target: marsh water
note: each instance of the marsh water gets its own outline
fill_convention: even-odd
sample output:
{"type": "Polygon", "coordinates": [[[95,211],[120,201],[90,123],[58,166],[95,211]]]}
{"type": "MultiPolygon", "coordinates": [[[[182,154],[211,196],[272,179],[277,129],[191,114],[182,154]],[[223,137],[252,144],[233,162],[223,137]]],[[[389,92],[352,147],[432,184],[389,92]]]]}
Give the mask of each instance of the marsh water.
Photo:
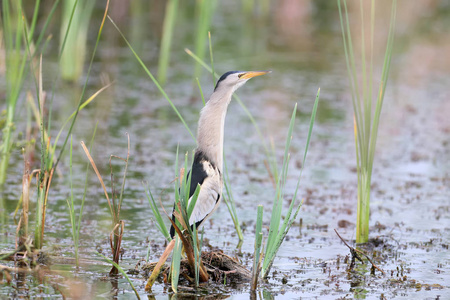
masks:
{"type": "MultiPolygon", "coordinates": [[[[279,251],[269,279],[260,283],[256,297],[263,299],[448,299],[450,295],[450,216],[450,100],[450,34],[450,6],[441,1],[399,2],[394,53],[379,130],[373,174],[370,225],[371,242],[365,249],[384,272],[371,274],[370,265],[358,263],[353,271],[348,271],[350,252],[335,233],[334,228],[353,246],[355,237],[357,182],[352,108],[337,8],[334,1],[282,1],[272,4],[268,14],[258,5],[247,14],[238,1],[217,1],[211,25],[215,68],[218,73],[234,70],[273,70],[271,74],[253,79],[237,92],[263,133],[261,138],[244,110],[235,100],[229,106],[226,122],[224,149],[239,220],[244,231],[244,242],[239,246],[232,220],[224,202],[205,226],[205,248],[221,249],[251,269],[257,205],[263,204],[266,237],[275,191],[264,162],[266,158],[263,144],[273,144],[280,166],[290,117],[296,102],[298,109],[291,150],[291,162],[285,198],[286,210],[292,198],[300,169],[304,165],[298,201],[305,200],[300,213],[279,251]],[[311,110],[319,86],[321,90],[319,107],[307,159],[303,158],[311,110]]],[[[106,23],[87,91],[88,96],[107,83],[113,83],[79,114],[73,135],[74,187],[77,200],[81,201],[87,160],[79,142],[90,140],[94,126],[99,123],[92,155],[109,186],[109,155],[127,156],[127,132],[131,141],[130,161],[121,216],[125,224],[120,265],[126,270],[134,270],[143,260],[156,261],[164,250],[164,239],[157,229],[144,190],[148,185],[169,212],[173,204],[173,184],[177,146],[182,154],[195,148],[195,143],[168,103],[153,84],[111,23],[106,23]]],[[[78,299],[135,298],[126,279],[108,279],[110,266],[95,253],[110,255],[108,238],[112,228],[108,205],[94,171],[90,170],[80,238],[80,267],[76,268],[66,199],[70,196],[69,160],[66,154],[51,185],[46,218],[44,250],[52,256],[42,276],[15,276],[10,284],[0,285],[0,298],[62,298],[61,294],[78,299]]],[[[194,133],[202,102],[194,76],[195,62],[183,49],[195,49],[196,18],[194,5],[182,3],[175,27],[167,82],[164,88],[194,133]]],[[[140,2],[141,9],[122,1],[112,3],[110,14],[151,71],[157,73],[164,1],[140,2]]],[[[53,82],[57,80],[52,112],[54,135],[76,106],[84,78],[73,84],[56,79],[57,41],[52,39],[43,58],[44,89],[50,94],[53,82]]],[[[2,195],[0,247],[3,251],[14,249],[17,220],[13,215],[21,192],[23,161],[20,147],[14,147],[7,182],[2,195]]],[[[235,286],[217,283],[187,296],[239,299],[249,299],[249,284],[235,286]]],[[[388,28],[389,5],[378,5],[375,56],[380,67],[388,28]]],[[[167,285],[158,281],[150,294],[143,291],[146,280],[140,271],[129,275],[141,297],[167,298],[172,295],[167,285]]],[[[90,27],[88,54],[92,49],[104,7],[98,2],[90,27]]],[[[206,98],[212,92],[214,84],[211,74],[203,70],[199,79],[206,98]]],[[[17,112],[16,132],[25,132],[27,113],[24,105],[17,112]]],[[[123,161],[113,160],[115,178],[122,177],[123,161]]],[[[34,219],[35,188],[32,184],[31,225],[34,219]]],[[[351,17],[357,18],[359,5],[350,5],[351,17]]],[[[39,152],[35,152],[32,169],[39,168],[39,152]]],[[[380,70],[376,68],[374,79],[377,87],[380,70]]]]}

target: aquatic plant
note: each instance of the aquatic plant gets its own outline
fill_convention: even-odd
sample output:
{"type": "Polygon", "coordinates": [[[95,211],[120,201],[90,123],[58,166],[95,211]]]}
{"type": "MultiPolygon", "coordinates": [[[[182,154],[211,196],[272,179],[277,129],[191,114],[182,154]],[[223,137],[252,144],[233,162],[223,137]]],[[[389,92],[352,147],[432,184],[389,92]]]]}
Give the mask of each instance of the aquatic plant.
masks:
{"type": "Polygon", "coordinates": [[[62,12],[60,32],[60,48],[63,49],[59,65],[62,78],[69,81],[75,81],[79,79],[82,74],[85,60],[87,41],[87,35],[91,17],[96,1],[86,0],[66,0],[62,2],[62,12]]]}
{"type": "MultiPolygon", "coordinates": [[[[102,187],[107,200],[112,220],[112,229],[109,240],[114,262],[118,264],[119,261],[120,249],[124,231],[124,221],[120,219],[120,213],[123,201],[123,193],[124,193],[130,154],[130,139],[128,133],[127,134],[128,146],[126,159],[115,155],[110,155],[109,162],[111,181],[111,197],[109,197],[107,190],[102,177],[89,151],[82,140],[81,145],[89,161],[97,176],[102,187]],[[116,199],[116,190],[114,184],[114,178],[112,164],[112,160],[113,158],[121,160],[125,163],[121,186],[120,189],[119,199],[116,199]]],[[[118,275],[118,270],[114,265],[110,272],[110,275],[118,275]]]]}
{"type": "MultiPolygon", "coordinates": [[[[168,102],[183,124],[190,134],[192,138],[196,141],[195,137],[182,116],[176,107],[162,87],[150,71],[143,62],[137,53],[136,53],[131,45],[118,27],[111,18],[109,18],[114,27],[116,28],[136,58],[147,74],[168,102]]],[[[228,200],[225,200],[226,202],[238,233],[239,239],[241,240],[243,239],[242,235],[242,231],[239,224],[236,213],[233,213],[234,201],[232,197],[231,190],[228,184],[226,184],[226,190],[231,192],[228,193],[229,197],[228,200]]],[[[205,102],[200,84],[197,78],[197,82],[199,87],[203,102],[205,105],[205,102]]],[[[212,51],[211,49],[211,55],[212,51]]],[[[211,56],[212,61],[212,55],[211,56]]]]}
{"type": "MultiPolygon", "coordinates": [[[[210,0],[196,0],[196,13],[198,22],[197,25],[195,47],[195,52],[197,56],[203,59],[206,53],[206,42],[207,34],[209,31],[211,20],[213,16],[216,4],[216,1],[210,0]]],[[[201,71],[201,65],[196,64],[194,72],[194,77],[200,77],[201,71]]]]}
{"type": "Polygon", "coordinates": [[[366,48],[364,14],[363,1],[360,2],[361,30],[361,70],[362,78],[358,78],[357,71],[346,1],[337,0],[338,5],[344,49],[349,80],[352,97],[352,101],[354,116],[354,124],[358,187],[357,224],[356,243],[367,243],[369,234],[370,195],[371,187],[373,166],[380,116],[388,78],[393,48],[397,0],[392,1],[391,13],[389,31],[385,53],[380,85],[376,96],[373,95],[373,58],[375,18],[375,0],[371,0],[370,19],[370,56],[369,69],[366,65],[366,48]],[[374,99],[376,100],[375,111],[373,108],[373,104],[374,99]],[[362,90],[359,83],[362,82],[362,90]],[[342,5],[344,9],[342,13],[342,5]]]}
{"type": "MultiPolygon", "coordinates": [[[[70,135],[72,131],[79,112],[88,104],[101,92],[109,85],[105,86],[84,102],[83,101],[93,62],[99,42],[109,5],[109,0],[108,0],[106,6],[104,14],[98,33],[94,49],[91,58],[84,85],[79,100],[76,111],[72,115],[68,117],[66,121],[61,128],[52,145],[47,132],[50,130],[51,118],[51,113],[48,117],[48,128],[46,133],[45,122],[43,113],[44,107],[44,96],[42,80],[42,56],[40,61],[38,73],[38,78],[33,77],[36,87],[36,95],[38,107],[35,111],[36,121],[40,129],[41,159],[41,166],[37,182],[38,192],[36,210],[35,237],[34,242],[34,246],[38,249],[42,248],[44,236],[45,219],[48,195],[53,176],[54,171],[62,157],[70,135]],[[60,149],[59,155],[55,158],[56,149],[59,139],[64,128],[71,121],[70,127],[63,143],[60,149]]],[[[31,59],[32,56],[29,43],[27,43],[27,50],[31,59]]],[[[31,73],[35,74],[33,64],[30,63],[31,73]]],[[[59,54],[60,59],[64,47],[62,48],[59,54]]],[[[51,106],[49,110],[51,112],[51,106]]]]}
{"type": "Polygon", "coordinates": [[[167,69],[169,64],[170,56],[170,50],[177,11],[178,9],[178,0],[169,0],[166,4],[166,8],[165,12],[161,42],[158,63],[158,80],[161,85],[164,86],[166,81],[167,73],[167,69]]]}
{"type": "MultiPolygon", "coordinates": [[[[17,105],[26,75],[28,56],[22,54],[27,43],[31,45],[33,37],[40,5],[40,1],[35,2],[34,12],[31,22],[28,24],[23,12],[22,1],[4,0],[1,4],[2,10],[1,15],[1,19],[6,71],[5,73],[6,103],[6,116],[2,130],[2,141],[0,145],[0,187],[5,183],[11,150],[14,141],[13,134],[15,126],[15,114],[17,105]],[[23,30],[28,27],[27,33],[23,30]]],[[[41,37],[34,44],[33,56],[36,50],[40,45],[41,37]]],[[[52,12],[46,22],[45,27],[52,16],[52,12]]]]}
{"type": "MultiPolygon", "coordinates": [[[[161,269],[171,252],[172,256],[171,269],[170,273],[172,290],[177,294],[178,283],[180,272],[180,265],[182,252],[182,248],[186,254],[189,264],[194,272],[194,283],[198,286],[199,282],[203,282],[207,281],[209,277],[201,260],[201,252],[203,237],[198,242],[198,232],[195,224],[191,227],[189,220],[198,198],[200,188],[198,185],[191,198],[190,195],[191,178],[185,170],[193,164],[188,164],[188,155],[186,152],[184,167],[180,171],[178,168],[178,147],[177,150],[175,164],[176,180],[174,181],[175,201],[173,213],[173,220],[168,216],[175,230],[176,234],[167,247],[151,274],[147,282],[145,289],[150,291],[161,269]]],[[[152,209],[158,221],[163,223],[159,225],[160,230],[164,235],[167,231],[158,209],[154,207],[154,199],[150,195],[152,209]]],[[[195,157],[192,155],[192,163],[195,157]]]]}
{"type": "Polygon", "coordinates": [[[105,256],[100,253],[96,253],[100,256],[106,261],[114,266],[125,278],[130,285],[137,299],[140,299],[139,293],[138,293],[131,280],[128,276],[126,272],[121,268],[119,264],[118,264],[114,261],[110,260],[109,258],[105,256]]]}
{"type": "Polygon", "coordinates": [[[301,175],[305,166],[306,157],[308,150],[313,127],[320,95],[320,89],[319,87],[316,97],[314,105],[312,110],[307,139],[304,152],[302,165],[292,200],[282,223],[282,209],[285,192],[285,186],[288,172],[290,157],[289,151],[295,119],[297,109],[297,105],[295,105],[291,118],[286,141],[281,173],[281,174],[276,183],[276,193],[271,212],[271,219],[269,227],[269,233],[266,244],[264,257],[261,268],[261,277],[266,279],[268,275],[277,253],[292,224],[296,218],[302,205],[303,200],[294,211],[294,207],[297,198],[297,194],[300,184],[301,175]]]}
{"type": "MultiPolygon", "coordinates": [[[[79,237],[81,226],[81,222],[87,190],[88,184],[88,179],[89,163],[87,164],[86,169],[85,181],[84,186],[84,190],[80,204],[80,207],[77,215],[75,211],[75,197],[73,187],[73,174],[72,161],[73,141],[71,136],[70,144],[69,159],[69,170],[70,192],[70,198],[66,199],[68,206],[69,211],[70,221],[72,232],[72,237],[74,244],[76,266],[79,267],[79,237]]],[[[90,151],[92,151],[92,147],[96,132],[97,128],[97,124],[96,124],[90,144],[90,151]]]]}
{"type": "Polygon", "coordinates": [[[259,275],[261,267],[261,263],[263,258],[261,254],[263,232],[262,234],[263,211],[263,206],[258,204],[257,212],[257,216],[255,230],[255,240],[253,260],[252,275],[251,287],[251,291],[256,291],[258,280],[259,275]]]}

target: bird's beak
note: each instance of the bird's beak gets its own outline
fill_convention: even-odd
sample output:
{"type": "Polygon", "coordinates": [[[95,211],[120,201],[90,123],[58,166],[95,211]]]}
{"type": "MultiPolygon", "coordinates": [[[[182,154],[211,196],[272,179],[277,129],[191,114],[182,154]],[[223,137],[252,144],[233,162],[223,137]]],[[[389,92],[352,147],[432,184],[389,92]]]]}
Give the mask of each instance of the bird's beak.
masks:
{"type": "Polygon", "coordinates": [[[253,77],[264,75],[271,72],[272,71],[251,71],[247,72],[239,78],[244,79],[249,79],[253,77]]]}

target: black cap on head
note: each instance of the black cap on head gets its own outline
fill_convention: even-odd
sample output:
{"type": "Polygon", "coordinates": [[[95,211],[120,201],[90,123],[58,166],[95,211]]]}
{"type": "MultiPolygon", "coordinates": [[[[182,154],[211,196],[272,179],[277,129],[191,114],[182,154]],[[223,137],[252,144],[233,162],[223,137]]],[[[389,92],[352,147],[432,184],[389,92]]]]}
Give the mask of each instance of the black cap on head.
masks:
{"type": "Polygon", "coordinates": [[[216,90],[220,82],[224,80],[226,78],[227,78],[228,75],[236,73],[240,73],[242,71],[229,71],[225,73],[224,73],[219,79],[216,84],[214,91],[216,90]]]}

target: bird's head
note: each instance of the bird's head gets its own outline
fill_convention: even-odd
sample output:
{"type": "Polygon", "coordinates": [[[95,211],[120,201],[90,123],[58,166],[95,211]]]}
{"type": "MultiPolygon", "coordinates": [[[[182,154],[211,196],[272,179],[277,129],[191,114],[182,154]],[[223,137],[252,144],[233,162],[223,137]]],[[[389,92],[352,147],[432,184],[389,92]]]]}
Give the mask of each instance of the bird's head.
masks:
{"type": "Polygon", "coordinates": [[[272,71],[229,71],[221,76],[217,82],[216,86],[214,90],[215,92],[219,89],[231,89],[233,92],[241,86],[251,78],[254,77],[266,74],[272,71]]]}

